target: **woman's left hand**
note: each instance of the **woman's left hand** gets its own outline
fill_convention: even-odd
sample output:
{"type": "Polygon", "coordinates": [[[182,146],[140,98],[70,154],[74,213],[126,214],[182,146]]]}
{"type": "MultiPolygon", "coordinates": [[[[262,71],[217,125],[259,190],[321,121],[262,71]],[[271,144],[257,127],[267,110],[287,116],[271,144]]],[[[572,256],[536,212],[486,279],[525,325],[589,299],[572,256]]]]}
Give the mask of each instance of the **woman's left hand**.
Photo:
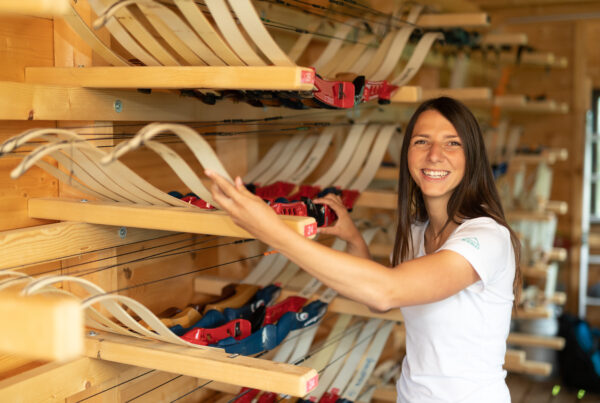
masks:
{"type": "Polygon", "coordinates": [[[234,223],[244,229],[257,238],[267,243],[276,234],[284,228],[288,228],[277,216],[273,209],[266,204],[261,198],[253,194],[247,190],[242,180],[239,176],[235,178],[234,185],[213,171],[207,170],[204,173],[212,180],[211,193],[215,202],[218,203],[219,207],[230,215],[234,223]]]}

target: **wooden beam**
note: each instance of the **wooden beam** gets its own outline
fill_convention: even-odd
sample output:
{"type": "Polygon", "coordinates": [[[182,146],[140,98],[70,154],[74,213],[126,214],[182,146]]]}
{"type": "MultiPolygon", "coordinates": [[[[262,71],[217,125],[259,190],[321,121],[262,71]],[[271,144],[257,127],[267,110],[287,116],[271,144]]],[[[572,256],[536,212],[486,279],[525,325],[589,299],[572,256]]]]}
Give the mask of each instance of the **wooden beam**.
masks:
{"type": "Polygon", "coordinates": [[[524,277],[533,278],[546,279],[549,269],[548,265],[544,264],[537,264],[533,266],[520,266],[524,277]]]}
{"type": "MultiPolygon", "coordinates": [[[[328,307],[328,312],[342,313],[365,317],[380,318],[385,320],[404,321],[399,309],[394,309],[384,313],[374,312],[364,305],[349,299],[338,296],[331,301],[328,307]]],[[[213,295],[221,295],[217,292],[226,285],[233,283],[225,279],[221,279],[210,277],[207,279],[209,284],[215,286],[215,291],[211,293],[205,282],[205,276],[197,276],[194,281],[194,288],[197,293],[203,291],[213,295]]],[[[283,300],[289,296],[298,295],[299,289],[286,288],[281,290],[278,301],[283,300]]],[[[314,297],[310,300],[315,300],[319,297],[314,297]]]]}
{"type": "Polygon", "coordinates": [[[397,394],[396,387],[392,385],[384,385],[376,388],[374,392],[372,397],[375,401],[392,402],[397,402],[397,394]]]}
{"type": "Polygon", "coordinates": [[[564,201],[560,201],[551,200],[544,202],[544,210],[552,212],[558,215],[562,215],[567,214],[568,210],[568,202],[564,201]]]}
{"type": "Polygon", "coordinates": [[[317,386],[318,375],[314,369],[237,355],[231,355],[220,349],[208,347],[202,348],[183,347],[156,341],[139,339],[105,332],[97,331],[95,336],[87,336],[85,343],[85,354],[89,357],[125,364],[132,365],[200,378],[204,378],[226,383],[295,396],[302,396],[317,386]]]}
{"type": "Polygon", "coordinates": [[[526,45],[528,44],[528,38],[527,34],[523,33],[487,33],[481,40],[480,44],[488,46],[496,46],[509,45],[513,46],[526,45]]]}
{"type": "Polygon", "coordinates": [[[0,295],[0,316],[4,324],[0,337],[0,351],[40,360],[50,360],[65,361],[80,356],[83,350],[83,313],[78,300],[61,295],[42,294],[27,296],[22,296],[15,292],[3,291],[0,295]]]}
{"type": "Polygon", "coordinates": [[[391,254],[393,251],[393,244],[391,243],[388,244],[384,243],[376,243],[374,242],[369,245],[369,251],[372,257],[379,258],[389,258],[391,254]]]}
{"type": "Polygon", "coordinates": [[[24,402],[63,401],[70,396],[116,377],[124,371],[131,368],[126,365],[84,357],[65,363],[52,362],[0,381],[0,400],[6,402],[24,402]]]}
{"type": "Polygon", "coordinates": [[[558,161],[566,161],[568,158],[568,149],[564,148],[553,148],[541,150],[541,153],[534,154],[518,153],[512,158],[511,163],[538,164],[543,162],[551,165],[558,161]]]}
{"type": "Polygon", "coordinates": [[[540,306],[536,307],[518,308],[516,313],[512,316],[519,319],[538,319],[549,318],[553,317],[554,313],[549,307],[545,306],[540,306]]]}
{"type": "Polygon", "coordinates": [[[552,219],[556,215],[552,212],[548,211],[539,211],[517,210],[511,210],[506,212],[506,217],[508,221],[524,220],[543,221],[547,221],[552,219]]]}
{"type": "Polygon", "coordinates": [[[416,25],[422,28],[436,28],[465,27],[486,27],[490,25],[490,20],[487,13],[445,13],[443,14],[422,14],[417,20],[416,25]]]}
{"type": "Polygon", "coordinates": [[[296,67],[262,66],[258,67],[242,66],[227,66],[223,67],[205,66],[135,66],[131,67],[31,67],[25,68],[25,81],[34,84],[60,85],[90,88],[147,89],[223,89],[312,91],[314,83],[314,71],[308,68],[296,67]]]}
{"type": "Polygon", "coordinates": [[[397,181],[398,179],[398,172],[399,168],[398,167],[394,167],[382,166],[377,171],[375,175],[375,179],[384,180],[393,180],[397,181]]]}
{"type": "Polygon", "coordinates": [[[523,108],[527,104],[527,100],[525,96],[516,94],[509,95],[505,95],[495,96],[493,100],[493,105],[498,107],[505,108],[523,108]]]}
{"type": "Polygon", "coordinates": [[[397,89],[394,93],[391,98],[391,103],[414,103],[419,102],[423,99],[422,95],[422,91],[421,87],[417,86],[404,86],[397,89]]]}
{"type": "Polygon", "coordinates": [[[471,102],[478,101],[489,102],[492,98],[492,90],[488,87],[472,87],[468,88],[445,88],[427,89],[423,89],[423,100],[445,96],[454,98],[464,102],[471,102]]]}
{"type": "Polygon", "coordinates": [[[356,206],[365,207],[379,208],[384,209],[397,209],[397,193],[391,191],[369,190],[361,193],[359,197],[356,202],[356,206]]]}
{"type": "Polygon", "coordinates": [[[563,262],[567,260],[567,249],[563,248],[552,248],[548,254],[549,255],[545,258],[550,261],[561,262],[563,262]]]}
{"type": "Polygon", "coordinates": [[[38,16],[44,16],[48,17],[53,16],[58,16],[67,14],[71,6],[69,0],[20,0],[18,1],[4,1],[0,2],[0,15],[7,14],[11,15],[16,14],[38,16]]]}
{"type": "Polygon", "coordinates": [[[0,81],[0,120],[56,120],[85,121],[89,120],[102,121],[165,121],[180,122],[219,121],[227,119],[258,119],[276,117],[289,117],[290,121],[307,119],[302,115],[309,115],[312,121],[331,121],[336,117],[358,118],[365,113],[372,113],[370,118],[382,121],[408,120],[411,111],[402,104],[392,105],[382,108],[376,103],[364,103],[352,109],[328,110],[316,111],[312,109],[302,111],[284,108],[257,108],[245,103],[235,103],[229,100],[218,101],[216,105],[207,105],[196,99],[173,92],[155,91],[149,94],[130,90],[98,89],[0,81]],[[116,108],[117,103],[122,108],[116,108]]]}
{"type": "MultiPolygon", "coordinates": [[[[123,203],[86,201],[52,198],[44,199],[29,199],[28,208],[30,217],[69,221],[78,221],[96,224],[112,225],[170,231],[227,236],[246,238],[253,238],[250,234],[233,223],[230,217],[224,211],[215,211],[174,207],[142,206],[123,203]]],[[[314,237],[316,233],[316,223],[313,217],[279,216],[287,225],[303,236],[314,237]]]]}
{"type": "Polygon", "coordinates": [[[557,350],[563,350],[565,343],[565,339],[561,337],[553,337],[536,335],[523,333],[514,332],[509,334],[507,341],[508,344],[531,347],[540,347],[552,349],[557,350]]]}
{"type": "Polygon", "coordinates": [[[132,228],[117,227],[75,222],[64,222],[8,231],[0,233],[0,269],[17,268],[42,262],[46,262],[97,250],[155,238],[161,236],[169,236],[169,232],[132,228]]]}
{"type": "Polygon", "coordinates": [[[510,372],[521,373],[531,375],[549,376],[552,371],[552,364],[545,362],[532,361],[528,360],[525,360],[522,362],[514,364],[510,363],[505,363],[504,368],[505,369],[510,372]]]}

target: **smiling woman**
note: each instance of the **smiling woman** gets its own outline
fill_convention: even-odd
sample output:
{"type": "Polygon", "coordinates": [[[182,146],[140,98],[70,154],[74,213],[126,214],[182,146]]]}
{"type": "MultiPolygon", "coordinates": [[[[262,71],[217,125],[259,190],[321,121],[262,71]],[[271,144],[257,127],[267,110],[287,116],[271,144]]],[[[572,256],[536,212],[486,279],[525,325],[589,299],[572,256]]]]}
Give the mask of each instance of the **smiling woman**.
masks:
{"type": "Polygon", "coordinates": [[[233,184],[212,171],[206,173],[213,181],[212,193],[214,198],[231,216],[234,222],[281,253],[339,293],[378,310],[401,308],[406,324],[406,355],[397,388],[399,402],[434,402],[447,401],[504,403],[510,401],[503,365],[512,307],[518,297],[519,277],[519,242],[506,222],[486,155],[480,128],[472,113],[460,102],[444,97],[426,101],[417,110],[409,122],[401,151],[398,206],[398,228],[391,270],[371,260],[366,245],[341,202],[332,195],[314,201],[329,205],[338,215],[335,226],[319,230],[347,241],[347,253],[330,249],[290,231],[261,199],[247,191],[241,179],[237,177],[233,184]]]}

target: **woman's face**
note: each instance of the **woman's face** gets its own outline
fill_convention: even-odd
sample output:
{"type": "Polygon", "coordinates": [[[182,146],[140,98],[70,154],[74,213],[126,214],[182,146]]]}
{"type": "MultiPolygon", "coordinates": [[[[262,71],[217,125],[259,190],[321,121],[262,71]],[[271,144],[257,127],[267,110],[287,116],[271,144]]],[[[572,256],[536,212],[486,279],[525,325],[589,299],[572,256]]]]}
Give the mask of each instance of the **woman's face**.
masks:
{"type": "Polygon", "coordinates": [[[421,190],[425,201],[441,200],[447,203],[453,191],[459,184],[465,174],[465,156],[462,141],[453,125],[441,114],[436,110],[427,110],[420,114],[414,127],[408,150],[408,167],[412,177],[421,190]]]}

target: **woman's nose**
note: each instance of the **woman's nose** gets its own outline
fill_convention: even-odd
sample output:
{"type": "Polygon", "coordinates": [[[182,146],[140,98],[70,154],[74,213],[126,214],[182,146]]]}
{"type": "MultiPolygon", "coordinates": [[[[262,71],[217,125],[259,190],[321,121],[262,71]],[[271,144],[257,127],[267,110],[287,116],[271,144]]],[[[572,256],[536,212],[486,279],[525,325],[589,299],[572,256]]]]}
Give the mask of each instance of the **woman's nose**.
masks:
{"type": "Polygon", "coordinates": [[[428,155],[427,156],[430,161],[435,161],[433,162],[443,159],[443,150],[442,146],[436,143],[432,143],[428,151],[428,155]]]}

